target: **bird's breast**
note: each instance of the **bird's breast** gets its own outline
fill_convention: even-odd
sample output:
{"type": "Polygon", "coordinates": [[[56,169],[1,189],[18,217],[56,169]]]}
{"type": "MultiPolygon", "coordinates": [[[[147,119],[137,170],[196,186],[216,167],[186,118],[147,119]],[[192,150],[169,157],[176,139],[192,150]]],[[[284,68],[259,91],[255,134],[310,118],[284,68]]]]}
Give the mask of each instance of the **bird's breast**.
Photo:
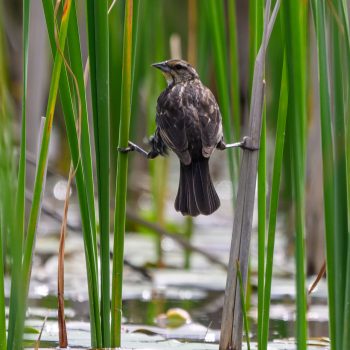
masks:
{"type": "MultiPolygon", "coordinates": [[[[193,81],[188,81],[168,87],[160,96],[158,100],[157,111],[157,118],[162,119],[160,123],[169,127],[168,133],[182,137],[184,133],[187,140],[188,150],[192,159],[203,157],[202,152],[203,147],[202,136],[202,126],[205,124],[203,118],[213,112],[209,110],[203,110],[203,99],[207,98],[205,94],[206,90],[198,79],[193,81]]],[[[208,108],[215,108],[209,105],[208,108]]],[[[167,146],[171,148],[171,144],[167,146]]]]}

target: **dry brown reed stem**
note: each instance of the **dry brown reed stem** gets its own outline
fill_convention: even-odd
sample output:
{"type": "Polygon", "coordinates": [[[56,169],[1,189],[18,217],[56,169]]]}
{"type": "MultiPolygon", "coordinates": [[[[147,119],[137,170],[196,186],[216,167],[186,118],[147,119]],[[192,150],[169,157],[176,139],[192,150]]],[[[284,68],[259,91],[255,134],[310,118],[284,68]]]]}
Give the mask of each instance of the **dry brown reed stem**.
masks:
{"type": "MultiPolygon", "coordinates": [[[[220,341],[220,350],[242,350],[243,319],[242,304],[238,280],[238,274],[236,260],[240,262],[244,291],[246,288],[249,253],[255,195],[256,177],[257,179],[258,150],[253,151],[248,149],[244,149],[242,158],[236,203],[231,246],[228,272],[223,311],[220,341]]],[[[260,144],[260,138],[265,87],[264,75],[266,48],[279,9],[280,1],[276,2],[274,10],[270,17],[271,0],[267,0],[265,10],[262,44],[257,55],[254,68],[254,74],[253,78],[250,111],[250,127],[246,145],[252,149],[258,148],[260,144]]]]}
{"type": "MultiPolygon", "coordinates": [[[[57,28],[56,24],[54,29],[55,37],[56,47],[63,60],[65,66],[73,80],[77,96],[78,110],[78,116],[76,124],[78,137],[79,159],[76,168],[73,168],[71,163],[66,190],[62,221],[60,236],[58,256],[58,284],[57,288],[58,306],[58,317],[59,339],[59,346],[62,348],[66,348],[68,344],[65,316],[64,307],[64,263],[65,241],[67,225],[67,220],[71,187],[78,166],[81,158],[80,153],[81,127],[81,98],[76,77],[64,55],[59,43],[57,28]]],[[[62,0],[57,0],[54,12],[54,17],[57,18],[57,14],[61,1],[62,0]]]]}

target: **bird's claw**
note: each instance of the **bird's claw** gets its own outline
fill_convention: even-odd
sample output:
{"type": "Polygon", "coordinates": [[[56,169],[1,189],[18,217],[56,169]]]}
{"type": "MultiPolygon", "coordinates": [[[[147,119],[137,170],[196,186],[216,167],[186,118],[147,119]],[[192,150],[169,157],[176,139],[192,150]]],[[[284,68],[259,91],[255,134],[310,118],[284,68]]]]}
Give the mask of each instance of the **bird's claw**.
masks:
{"type": "Polygon", "coordinates": [[[259,150],[259,147],[255,145],[255,144],[252,138],[248,136],[244,136],[240,146],[239,147],[246,150],[254,151],[259,150]]]}
{"type": "Polygon", "coordinates": [[[238,147],[243,149],[246,150],[254,151],[259,150],[259,147],[256,146],[252,138],[248,136],[244,136],[242,141],[230,144],[226,144],[222,141],[219,143],[217,147],[222,150],[224,150],[230,148],[234,148],[238,147]]]}
{"type": "Polygon", "coordinates": [[[129,141],[128,143],[128,147],[122,148],[124,147],[119,147],[117,148],[118,152],[124,153],[128,153],[134,151],[135,151],[135,144],[133,144],[133,143],[129,141]]]}
{"type": "Polygon", "coordinates": [[[149,156],[149,152],[145,151],[144,149],[130,141],[128,141],[128,147],[125,148],[119,147],[117,150],[122,153],[126,153],[130,152],[135,151],[139,153],[145,157],[148,158],[154,158],[156,155],[149,156]]]}

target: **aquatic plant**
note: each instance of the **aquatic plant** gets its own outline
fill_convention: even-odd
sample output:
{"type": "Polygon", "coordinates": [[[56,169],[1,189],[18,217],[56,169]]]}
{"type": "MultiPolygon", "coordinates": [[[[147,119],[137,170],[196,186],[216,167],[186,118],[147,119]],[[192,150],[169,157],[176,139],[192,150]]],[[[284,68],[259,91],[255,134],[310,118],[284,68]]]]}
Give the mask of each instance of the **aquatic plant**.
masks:
{"type": "MultiPolygon", "coordinates": [[[[153,133],[155,100],[164,84],[161,78],[147,70],[150,63],[169,57],[168,43],[174,28],[184,37],[191,36],[192,40],[183,40],[179,46],[187,49],[188,58],[195,60],[202,79],[209,85],[213,80],[222,114],[226,141],[238,141],[242,135],[242,124],[249,124],[241,96],[251,101],[254,95],[253,86],[254,66],[264,31],[264,0],[250,1],[249,6],[249,88],[242,92],[239,83],[243,73],[238,60],[239,44],[235,0],[187,1],[189,17],[169,29],[164,18],[168,8],[160,1],[127,0],[114,2],[85,0],[93,127],[89,129],[88,96],[84,81],[86,58],[82,58],[78,21],[79,12],[76,1],[42,1],[53,60],[49,95],[38,157],[37,170],[28,226],[25,225],[26,171],[26,119],[30,0],[23,0],[23,70],[21,139],[17,166],[11,127],[12,109],[8,84],[6,58],[4,52],[3,13],[0,9],[0,119],[2,127],[0,133],[0,234],[0,279],[0,349],[21,348],[35,239],[40,213],[52,124],[58,94],[61,103],[72,164],[75,174],[85,248],[91,325],[91,345],[95,347],[120,346],[121,336],[123,254],[128,174],[128,155],[117,152],[117,147],[126,147],[129,139],[136,137],[139,117],[145,120],[143,133],[153,133]],[[7,261],[11,276],[8,331],[6,339],[4,280],[7,261]],[[141,89],[145,92],[147,116],[141,116],[141,103],[132,103],[141,89]],[[110,270],[110,225],[114,223],[113,271],[110,270]],[[151,29],[149,18],[154,18],[155,36],[151,29]],[[81,115],[81,129],[76,127],[81,115]],[[96,164],[96,177],[93,170],[93,160],[96,164]],[[95,206],[95,191],[98,202],[95,206]]],[[[264,102],[258,166],[258,341],[260,349],[267,349],[269,330],[269,316],[276,226],[281,192],[293,211],[293,229],[295,241],[296,295],[296,339],[299,349],[306,349],[307,333],[305,271],[305,200],[308,128],[311,111],[321,121],[324,209],[330,336],[332,350],[346,349],[350,347],[350,250],[350,147],[349,88],[350,36],[347,4],[345,0],[313,0],[301,2],[284,0],[271,35],[264,75],[267,98],[264,102]],[[309,20],[313,21],[316,39],[320,117],[311,108],[311,81],[308,67],[313,31],[309,32],[309,20]]],[[[159,220],[163,227],[166,223],[164,207],[168,172],[167,160],[161,159],[150,165],[153,220],[159,220]]],[[[224,167],[228,167],[233,191],[236,195],[239,170],[239,151],[229,151],[224,167]]],[[[239,260],[242,270],[241,293],[245,286],[246,266],[239,260]]],[[[188,239],[196,222],[188,223],[188,239]]],[[[185,2],[174,2],[174,13],[185,2]]],[[[159,239],[159,261],[161,261],[161,239],[159,239]]],[[[249,299],[240,305],[249,306],[249,299]]]]}

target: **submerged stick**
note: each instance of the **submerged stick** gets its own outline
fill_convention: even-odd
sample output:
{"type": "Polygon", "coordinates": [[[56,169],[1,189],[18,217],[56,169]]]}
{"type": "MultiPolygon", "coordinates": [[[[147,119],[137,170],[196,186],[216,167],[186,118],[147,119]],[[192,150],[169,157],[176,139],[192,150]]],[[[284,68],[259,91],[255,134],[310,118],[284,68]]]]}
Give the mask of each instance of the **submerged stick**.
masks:
{"type": "MultiPolygon", "coordinates": [[[[236,261],[240,261],[244,291],[246,287],[248,264],[249,251],[251,234],[257,172],[258,152],[246,149],[244,149],[242,159],[238,188],[233,229],[228,272],[222,319],[222,324],[220,342],[220,350],[227,350],[231,349],[238,350],[242,348],[243,319],[242,304],[239,287],[236,261]]],[[[281,1],[277,1],[273,12],[270,19],[271,0],[267,0],[264,19],[264,29],[262,43],[256,58],[253,77],[249,137],[255,146],[259,147],[262,119],[262,114],[265,86],[264,75],[265,57],[267,44],[274,24],[279,7],[281,1]]]]}
{"type": "Polygon", "coordinates": [[[58,259],[58,267],[57,288],[58,310],[58,317],[59,339],[59,344],[60,348],[66,348],[68,345],[67,332],[66,327],[64,305],[64,266],[65,244],[68,211],[70,194],[71,185],[74,175],[72,165],[70,168],[69,177],[66,189],[64,208],[62,222],[60,234],[59,246],[58,259]]]}
{"type": "Polygon", "coordinates": [[[127,212],[127,218],[132,221],[153,231],[154,233],[171,239],[177,243],[183,248],[190,251],[197,253],[203,256],[213,263],[218,265],[227,270],[228,266],[220,260],[215,256],[204,250],[190,243],[182,234],[169,232],[159,225],[146,220],[132,212],[132,211],[127,209],[126,214],[127,212]]]}
{"type": "Polygon", "coordinates": [[[310,286],[308,290],[308,295],[310,295],[315,290],[321,279],[324,276],[326,272],[326,261],[324,261],[318,274],[313,282],[310,286]]]}
{"type": "Polygon", "coordinates": [[[41,327],[39,335],[37,340],[36,340],[34,349],[37,350],[39,350],[41,339],[45,326],[48,316],[45,316],[45,318],[43,322],[42,327],[41,327]]]}

